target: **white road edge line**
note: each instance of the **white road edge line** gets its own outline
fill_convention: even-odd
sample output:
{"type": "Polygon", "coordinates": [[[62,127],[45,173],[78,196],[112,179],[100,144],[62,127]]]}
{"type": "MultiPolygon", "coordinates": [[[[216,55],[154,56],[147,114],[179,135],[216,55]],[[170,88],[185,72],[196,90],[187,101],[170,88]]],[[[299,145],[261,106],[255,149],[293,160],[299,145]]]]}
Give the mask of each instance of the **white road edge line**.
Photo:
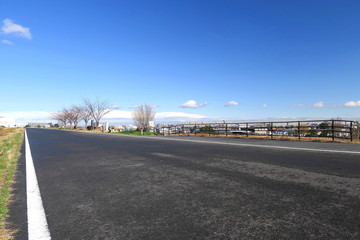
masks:
{"type": "Polygon", "coordinates": [[[28,239],[31,240],[47,239],[51,239],[51,238],[42,201],[37,179],[32,157],[29,143],[26,130],[25,131],[25,147],[26,169],[26,179],[27,201],[27,209],[28,231],[28,239]]]}
{"type": "Polygon", "coordinates": [[[252,144],[240,143],[231,143],[211,141],[196,140],[182,139],[161,138],[151,137],[142,136],[126,135],[122,135],[120,136],[144,138],[159,140],[183,141],[186,142],[204,143],[211,144],[229,145],[238,146],[245,146],[249,147],[268,148],[278,149],[293,150],[308,151],[319,152],[340,153],[353,154],[360,154],[360,152],[355,151],[337,150],[322,149],[308,148],[289,147],[281,146],[261,145],[252,144]]]}

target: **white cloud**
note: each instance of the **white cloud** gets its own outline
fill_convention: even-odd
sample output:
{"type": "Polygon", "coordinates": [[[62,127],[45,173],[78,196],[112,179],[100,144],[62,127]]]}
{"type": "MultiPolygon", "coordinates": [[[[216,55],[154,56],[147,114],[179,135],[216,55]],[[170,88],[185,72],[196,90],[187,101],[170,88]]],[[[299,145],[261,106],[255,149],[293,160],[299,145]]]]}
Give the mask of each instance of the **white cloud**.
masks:
{"type": "Polygon", "coordinates": [[[208,117],[198,114],[192,114],[180,112],[159,112],[161,113],[156,113],[156,118],[183,118],[200,119],[206,118],[208,117]]]}
{"type": "Polygon", "coordinates": [[[13,42],[12,42],[8,40],[2,40],[1,43],[9,45],[13,45],[13,42]]]}
{"type": "Polygon", "coordinates": [[[349,101],[351,102],[346,102],[344,105],[344,106],[349,107],[360,107],[360,101],[349,101]]]}
{"type": "Polygon", "coordinates": [[[31,39],[32,37],[30,31],[30,29],[14,23],[11,19],[4,19],[3,21],[3,25],[1,29],[2,33],[19,37],[22,37],[27,39],[31,39]]]}
{"type": "Polygon", "coordinates": [[[224,105],[224,106],[228,107],[229,106],[234,106],[239,105],[239,102],[235,101],[229,101],[229,102],[224,105]]]}
{"type": "Polygon", "coordinates": [[[268,104],[262,104],[262,107],[267,108],[268,106],[268,104]]]}
{"type": "Polygon", "coordinates": [[[206,102],[199,104],[195,101],[194,100],[190,100],[180,105],[180,107],[185,108],[198,108],[206,106],[208,103],[206,102]]]}
{"type": "Polygon", "coordinates": [[[324,102],[318,102],[314,104],[313,107],[318,108],[320,108],[324,106],[324,102]]]}

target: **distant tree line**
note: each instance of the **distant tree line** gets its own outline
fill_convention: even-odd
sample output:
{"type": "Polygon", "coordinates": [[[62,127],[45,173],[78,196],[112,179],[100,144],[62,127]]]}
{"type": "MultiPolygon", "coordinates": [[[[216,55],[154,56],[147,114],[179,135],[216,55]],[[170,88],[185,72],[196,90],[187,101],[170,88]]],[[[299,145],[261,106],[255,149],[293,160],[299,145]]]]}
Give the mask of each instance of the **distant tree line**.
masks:
{"type": "MultiPolygon", "coordinates": [[[[110,112],[114,109],[108,101],[103,101],[98,98],[91,100],[87,98],[83,98],[83,101],[81,105],[74,105],[68,108],[64,108],[60,111],[56,112],[52,114],[52,118],[62,124],[63,127],[66,128],[76,129],[81,121],[83,121],[87,130],[89,121],[94,120],[95,124],[94,128],[98,128],[101,120],[106,114],[110,112]]],[[[94,126],[90,126],[91,129],[94,126]]]]}
{"type": "MultiPolygon", "coordinates": [[[[89,129],[98,128],[101,120],[104,116],[110,112],[115,109],[108,101],[103,101],[98,98],[91,100],[87,98],[82,98],[82,104],[77,105],[73,105],[70,107],[65,107],[60,111],[53,113],[51,117],[59,123],[65,128],[77,129],[80,122],[84,122],[85,129],[89,129]],[[93,120],[96,126],[88,126],[88,123],[93,120]]],[[[139,131],[143,132],[150,130],[150,122],[154,120],[155,114],[153,107],[149,105],[144,104],[142,105],[136,106],[134,111],[132,114],[133,120],[139,131]]]]}

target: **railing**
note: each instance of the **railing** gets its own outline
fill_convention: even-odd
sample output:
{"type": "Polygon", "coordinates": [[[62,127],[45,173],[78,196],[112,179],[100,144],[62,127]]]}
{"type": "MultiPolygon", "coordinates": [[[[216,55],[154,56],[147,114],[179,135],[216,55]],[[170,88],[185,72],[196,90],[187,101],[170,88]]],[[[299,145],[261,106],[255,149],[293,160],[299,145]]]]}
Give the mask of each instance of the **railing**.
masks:
{"type": "Polygon", "coordinates": [[[355,141],[359,141],[359,130],[360,132],[359,122],[348,120],[314,120],[310,121],[295,121],[273,122],[247,122],[229,123],[225,122],[221,123],[198,123],[176,124],[171,125],[167,124],[159,125],[155,128],[157,132],[165,136],[176,135],[213,136],[236,137],[258,137],[277,138],[320,139],[327,139],[333,141],[338,140],[355,141]]]}

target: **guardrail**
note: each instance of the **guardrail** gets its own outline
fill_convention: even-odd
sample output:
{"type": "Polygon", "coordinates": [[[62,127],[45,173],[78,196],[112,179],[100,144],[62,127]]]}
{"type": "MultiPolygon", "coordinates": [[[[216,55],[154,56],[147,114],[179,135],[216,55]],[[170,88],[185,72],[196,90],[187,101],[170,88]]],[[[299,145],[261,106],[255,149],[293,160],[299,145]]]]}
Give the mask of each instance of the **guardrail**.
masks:
{"type": "Polygon", "coordinates": [[[300,139],[304,138],[309,139],[325,139],[333,141],[338,140],[359,141],[360,133],[359,134],[360,129],[359,122],[348,120],[313,120],[309,121],[260,122],[244,122],[232,123],[228,122],[218,123],[197,123],[175,124],[172,125],[166,124],[156,126],[156,131],[164,136],[177,135],[221,136],[228,137],[255,137],[282,138],[296,138],[300,139]]]}

